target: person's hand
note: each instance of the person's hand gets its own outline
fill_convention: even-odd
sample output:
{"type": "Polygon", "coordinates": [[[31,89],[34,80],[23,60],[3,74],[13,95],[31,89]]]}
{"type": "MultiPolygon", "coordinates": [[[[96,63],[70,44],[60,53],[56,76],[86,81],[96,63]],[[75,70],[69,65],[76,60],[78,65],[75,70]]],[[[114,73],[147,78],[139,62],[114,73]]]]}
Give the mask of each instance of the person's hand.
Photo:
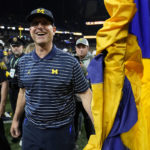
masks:
{"type": "Polygon", "coordinates": [[[12,136],[12,137],[17,138],[19,137],[21,133],[20,134],[19,125],[19,121],[13,120],[11,127],[10,132],[12,136]]]}
{"type": "Polygon", "coordinates": [[[80,66],[83,67],[85,65],[81,62],[80,61],[80,66]]]}

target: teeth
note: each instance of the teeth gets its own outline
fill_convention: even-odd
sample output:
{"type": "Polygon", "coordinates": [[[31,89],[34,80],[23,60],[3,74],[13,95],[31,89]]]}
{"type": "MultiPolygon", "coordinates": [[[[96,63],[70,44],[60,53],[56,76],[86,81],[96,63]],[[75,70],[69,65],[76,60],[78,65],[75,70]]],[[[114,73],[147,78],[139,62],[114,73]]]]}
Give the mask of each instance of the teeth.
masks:
{"type": "Polygon", "coordinates": [[[39,35],[44,35],[44,33],[36,33],[39,35]]]}

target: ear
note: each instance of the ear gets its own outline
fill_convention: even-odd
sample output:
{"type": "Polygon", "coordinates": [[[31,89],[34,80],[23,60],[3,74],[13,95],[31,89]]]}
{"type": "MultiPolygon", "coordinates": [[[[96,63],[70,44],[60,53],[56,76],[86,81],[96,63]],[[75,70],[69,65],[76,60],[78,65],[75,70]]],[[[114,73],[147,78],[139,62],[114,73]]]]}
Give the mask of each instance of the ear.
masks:
{"type": "Polygon", "coordinates": [[[87,46],[87,50],[89,50],[89,46],[87,46]]]}
{"type": "Polygon", "coordinates": [[[56,27],[54,25],[53,27],[53,35],[55,35],[56,31],[56,27]]]}
{"type": "Polygon", "coordinates": [[[29,31],[31,35],[31,27],[29,27],[29,31]]]}

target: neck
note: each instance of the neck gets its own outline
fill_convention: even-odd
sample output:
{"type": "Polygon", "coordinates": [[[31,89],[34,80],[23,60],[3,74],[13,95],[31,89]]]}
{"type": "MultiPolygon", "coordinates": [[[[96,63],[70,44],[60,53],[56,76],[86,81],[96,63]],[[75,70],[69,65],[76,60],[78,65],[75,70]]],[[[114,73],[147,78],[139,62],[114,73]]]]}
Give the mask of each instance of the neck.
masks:
{"type": "Polygon", "coordinates": [[[20,57],[21,54],[18,54],[14,55],[15,57],[16,58],[20,57]]]}
{"type": "Polygon", "coordinates": [[[81,60],[85,58],[85,56],[81,56],[79,57],[81,60]]]}
{"type": "Polygon", "coordinates": [[[40,45],[36,45],[35,43],[35,47],[37,55],[41,58],[44,58],[52,49],[52,44],[48,45],[43,45],[45,46],[40,45]]]}

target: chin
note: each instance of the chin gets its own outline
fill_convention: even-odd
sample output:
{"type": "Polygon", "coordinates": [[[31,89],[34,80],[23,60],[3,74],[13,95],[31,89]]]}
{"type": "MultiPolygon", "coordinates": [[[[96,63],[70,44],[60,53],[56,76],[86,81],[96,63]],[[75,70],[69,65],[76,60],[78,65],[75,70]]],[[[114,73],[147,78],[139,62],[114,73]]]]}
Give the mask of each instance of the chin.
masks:
{"type": "Polygon", "coordinates": [[[45,46],[46,44],[46,42],[41,42],[37,43],[39,46],[45,46]]]}
{"type": "Polygon", "coordinates": [[[15,54],[16,57],[17,55],[17,57],[21,55],[22,54],[17,54],[19,53],[15,54]]]}

